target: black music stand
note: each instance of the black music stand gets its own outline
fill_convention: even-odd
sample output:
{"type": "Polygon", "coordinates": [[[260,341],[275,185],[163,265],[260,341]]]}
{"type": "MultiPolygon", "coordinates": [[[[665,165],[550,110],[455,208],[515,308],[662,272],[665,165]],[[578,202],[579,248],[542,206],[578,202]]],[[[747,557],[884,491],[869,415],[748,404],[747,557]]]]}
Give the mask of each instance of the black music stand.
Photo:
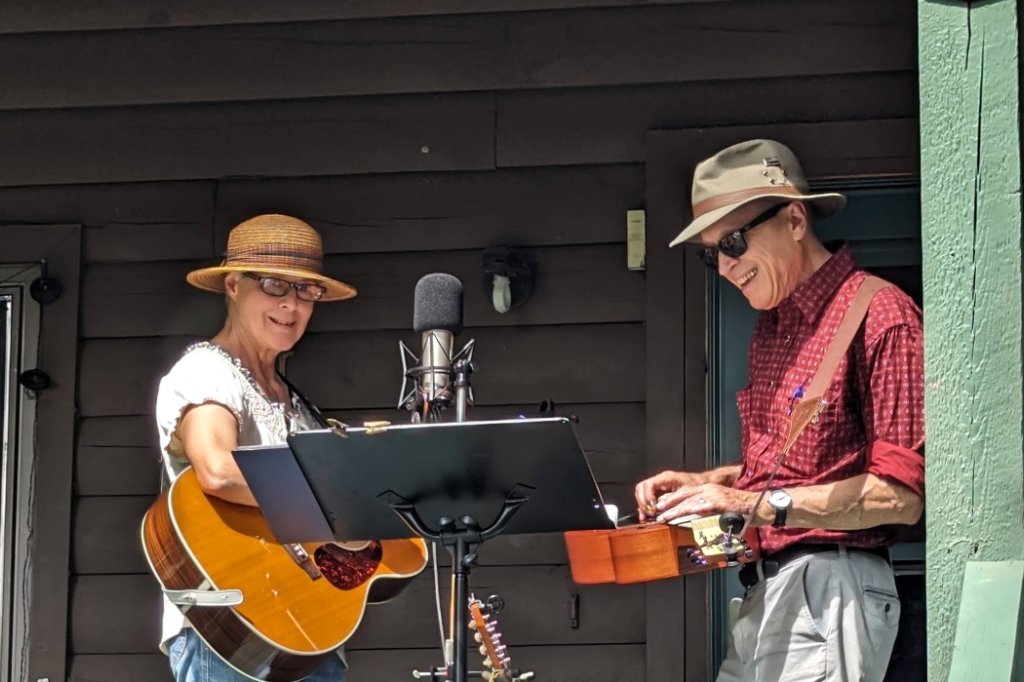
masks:
{"type": "Polygon", "coordinates": [[[390,425],[383,429],[354,428],[298,432],[290,435],[287,441],[335,537],[309,537],[309,541],[357,541],[407,538],[414,534],[443,545],[451,555],[455,590],[455,658],[446,678],[450,682],[466,682],[467,667],[467,623],[469,574],[477,562],[477,549],[484,542],[502,534],[542,533],[614,528],[569,418],[390,425]]]}

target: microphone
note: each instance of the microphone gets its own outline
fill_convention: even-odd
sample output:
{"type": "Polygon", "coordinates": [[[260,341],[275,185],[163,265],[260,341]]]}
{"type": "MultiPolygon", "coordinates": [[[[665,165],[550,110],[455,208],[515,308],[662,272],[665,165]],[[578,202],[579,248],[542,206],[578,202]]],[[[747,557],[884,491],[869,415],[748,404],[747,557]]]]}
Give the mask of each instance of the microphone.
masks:
{"type": "Polygon", "coordinates": [[[456,402],[459,422],[464,420],[466,403],[472,401],[467,374],[471,373],[472,341],[458,353],[454,353],[454,339],[463,330],[463,284],[456,276],[443,273],[427,274],[419,280],[414,290],[414,314],[413,329],[421,335],[421,358],[417,357],[400,341],[403,365],[403,383],[399,406],[413,411],[413,420],[432,418],[439,421],[439,413],[450,406],[454,397],[456,402]],[[411,379],[416,383],[411,392],[406,393],[406,382],[411,379]],[[406,357],[412,360],[414,366],[410,369],[406,357]]]}

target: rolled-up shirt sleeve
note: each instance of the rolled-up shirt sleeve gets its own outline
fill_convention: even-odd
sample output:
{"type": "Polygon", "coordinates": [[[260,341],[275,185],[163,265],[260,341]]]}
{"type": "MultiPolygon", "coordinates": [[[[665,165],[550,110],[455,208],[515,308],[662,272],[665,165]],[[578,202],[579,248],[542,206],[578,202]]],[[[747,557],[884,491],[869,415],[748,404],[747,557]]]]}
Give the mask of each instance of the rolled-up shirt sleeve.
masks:
{"type": "Polygon", "coordinates": [[[866,345],[865,352],[868,370],[867,385],[862,387],[865,404],[863,413],[868,441],[867,472],[902,485],[923,497],[924,493],[924,442],[925,438],[924,397],[923,328],[917,324],[899,324],[886,329],[866,345]]]}

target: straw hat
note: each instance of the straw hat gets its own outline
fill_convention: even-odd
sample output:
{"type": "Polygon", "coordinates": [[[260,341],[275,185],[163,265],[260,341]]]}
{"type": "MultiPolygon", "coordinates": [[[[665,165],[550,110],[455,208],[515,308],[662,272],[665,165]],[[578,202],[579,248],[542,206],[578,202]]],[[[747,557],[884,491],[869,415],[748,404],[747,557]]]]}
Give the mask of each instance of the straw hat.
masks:
{"type": "Polygon", "coordinates": [[[838,213],[846,205],[846,197],[837,193],[809,194],[807,181],[797,157],[787,146],[773,140],[757,139],[740,143],[727,148],[700,163],[695,170],[692,188],[693,221],[670,243],[671,247],[698,237],[700,233],[733,211],[751,202],[767,198],[775,198],[785,201],[803,200],[810,203],[818,217],[827,217],[838,213]]]}
{"type": "Polygon", "coordinates": [[[315,229],[305,222],[293,217],[277,214],[266,214],[254,217],[239,224],[230,232],[224,260],[219,266],[199,269],[188,273],[187,281],[198,288],[208,291],[223,293],[225,276],[231,272],[252,272],[308,278],[325,287],[326,291],[320,301],[334,301],[348,299],[357,295],[356,288],[323,275],[323,254],[321,237],[315,229]]]}

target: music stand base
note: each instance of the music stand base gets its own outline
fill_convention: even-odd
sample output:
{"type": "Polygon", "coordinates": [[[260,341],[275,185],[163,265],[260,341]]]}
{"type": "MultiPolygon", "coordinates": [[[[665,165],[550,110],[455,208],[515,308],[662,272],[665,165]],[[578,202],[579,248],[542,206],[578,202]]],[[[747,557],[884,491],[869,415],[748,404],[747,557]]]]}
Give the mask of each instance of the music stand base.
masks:
{"type": "MultiPolygon", "coordinates": [[[[425,524],[413,504],[392,493],[389,496],[389,505],[409,526],[415,533],[426,540],[441,543],[452,557],[452,574],[454,586],[455,620],[453,637],[455,653],[453,661],[444,678],[449,682],[468,682],[468,677],[472,674],[468,670],[468,624],[469,578],[471,571],[478,563],[477,548],[484,542],[501,534],[515,515],[530,498],[523,495],[511,494],[506,498],[496,521],[485,529],[481,529],[478,522],[470,516],[464,516],[459,519],[460,527],[454,519],[446,517],[439,520],[440,529],[434,530],[425,524]]],[[[432,667],[430,673],[419,673],[436,680],[438,669],[432,667]]]]}

